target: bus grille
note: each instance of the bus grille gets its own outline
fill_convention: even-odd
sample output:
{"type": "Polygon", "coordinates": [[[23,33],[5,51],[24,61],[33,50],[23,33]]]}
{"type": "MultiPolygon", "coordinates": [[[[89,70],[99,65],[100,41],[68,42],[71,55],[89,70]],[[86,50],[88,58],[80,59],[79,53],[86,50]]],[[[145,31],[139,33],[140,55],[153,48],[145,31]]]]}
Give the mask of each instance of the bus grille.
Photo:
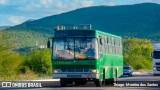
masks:
{"type": "Polygon", "coordinates": [[[89,69],[61,69],[62,72],[89,72],[89,69]]]}

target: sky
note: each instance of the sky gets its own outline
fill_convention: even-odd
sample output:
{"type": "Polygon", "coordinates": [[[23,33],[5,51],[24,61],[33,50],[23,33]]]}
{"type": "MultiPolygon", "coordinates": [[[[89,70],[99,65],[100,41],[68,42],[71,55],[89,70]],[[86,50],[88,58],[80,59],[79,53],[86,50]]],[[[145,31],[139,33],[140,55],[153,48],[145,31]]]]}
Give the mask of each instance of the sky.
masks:
{"type": "Polygon", "coordinates": [[[103,5],[110,6],[124,5],[128,5],[140,3],[144,3],[148,2],[152,3],[156,3],[160,4],[160,0],[0,0],[0,26],[12,26],[17,25],[24,22],[24,21],[31,20],[39,19],[44,17],[58,14],[66,12],[80,8],[87,7],[103,5]]]}

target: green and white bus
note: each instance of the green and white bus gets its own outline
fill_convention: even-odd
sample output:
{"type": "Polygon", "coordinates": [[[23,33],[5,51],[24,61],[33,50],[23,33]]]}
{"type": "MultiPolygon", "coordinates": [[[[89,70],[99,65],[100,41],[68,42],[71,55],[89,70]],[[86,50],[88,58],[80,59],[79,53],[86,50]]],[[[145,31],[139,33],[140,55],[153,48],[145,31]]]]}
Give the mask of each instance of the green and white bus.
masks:
{"type": "Polygon", "coordinates": [[[54,33],[54,37],[53,37],[48,41],[47,45],[48,47],[52,47],[52,68],[53,70],[52,75],[53,79],[60,79],[60,85],[63,86],[74,83],[77,85],[85,85],[89,80],[93,80],[96,86],[100,86],[103,84],[107,85],[109,84],[113,84],[117,79],[117,77],[120,77],[123,73],[123,64],[122,43],[122,38],[118,36],[100,31],[98,30],[93,30],[91,26],[92,25],[58,25],[54,33]]]}

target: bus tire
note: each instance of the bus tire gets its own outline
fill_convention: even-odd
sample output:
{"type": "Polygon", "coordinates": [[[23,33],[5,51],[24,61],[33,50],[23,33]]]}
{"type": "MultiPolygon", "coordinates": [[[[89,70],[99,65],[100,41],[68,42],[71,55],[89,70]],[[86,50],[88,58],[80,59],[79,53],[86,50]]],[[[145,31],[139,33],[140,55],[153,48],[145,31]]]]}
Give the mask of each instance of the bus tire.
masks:
{"type": "Polygon", "coordinates": [[[98,80],[100,79],[95,79],[94,82],[96,87],[98,87],[102,86],[102,82],[100,81],[98,80]]]}
{"type": "Polygon", "coordinates": [[[103,73],[102,77],[103,75],[102,83],[104,86],[105,82],[105,69],[103,69],[103,73]]]}
{"type": "Polygon", "coordinates": [[[63,78],[61,78],[60,81],[60,86],[65,87],[67,83],[65,79],[63,78]]]}
{"type": "Polygon", "coordinates": [[[112,80],[110,79],[105,79],[105,85],[110,85],[112,80]]]}
{"type": "Polygon", "coordinates": [[[115,73],[113,78],[105,80],[105,84],[108,85],[114,85],[114,83],[117,83],[117,70],[115,68],[115,73]]]}

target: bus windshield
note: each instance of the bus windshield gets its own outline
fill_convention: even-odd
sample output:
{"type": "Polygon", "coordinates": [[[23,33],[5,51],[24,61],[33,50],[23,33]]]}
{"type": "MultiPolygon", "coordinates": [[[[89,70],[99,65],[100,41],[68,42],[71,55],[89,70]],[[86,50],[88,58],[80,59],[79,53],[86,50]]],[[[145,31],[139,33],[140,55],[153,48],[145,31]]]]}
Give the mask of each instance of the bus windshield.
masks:
{"type": "Polygon", "coordinates": [[[160,59],[160,51],[154,51],[154,55],[153,58],[156,59],[160,59]]]}
{"type": "Polygon", "coordinates": [[[92,38],[85,37],[81,38],[56,38],[54,39],[53,52],[53,59],[55,60],[59,59],[57,60],[72,60],[74,59],[81,60],[96,59],[97,57],[97,43],[96,38],[92,38]]]}

